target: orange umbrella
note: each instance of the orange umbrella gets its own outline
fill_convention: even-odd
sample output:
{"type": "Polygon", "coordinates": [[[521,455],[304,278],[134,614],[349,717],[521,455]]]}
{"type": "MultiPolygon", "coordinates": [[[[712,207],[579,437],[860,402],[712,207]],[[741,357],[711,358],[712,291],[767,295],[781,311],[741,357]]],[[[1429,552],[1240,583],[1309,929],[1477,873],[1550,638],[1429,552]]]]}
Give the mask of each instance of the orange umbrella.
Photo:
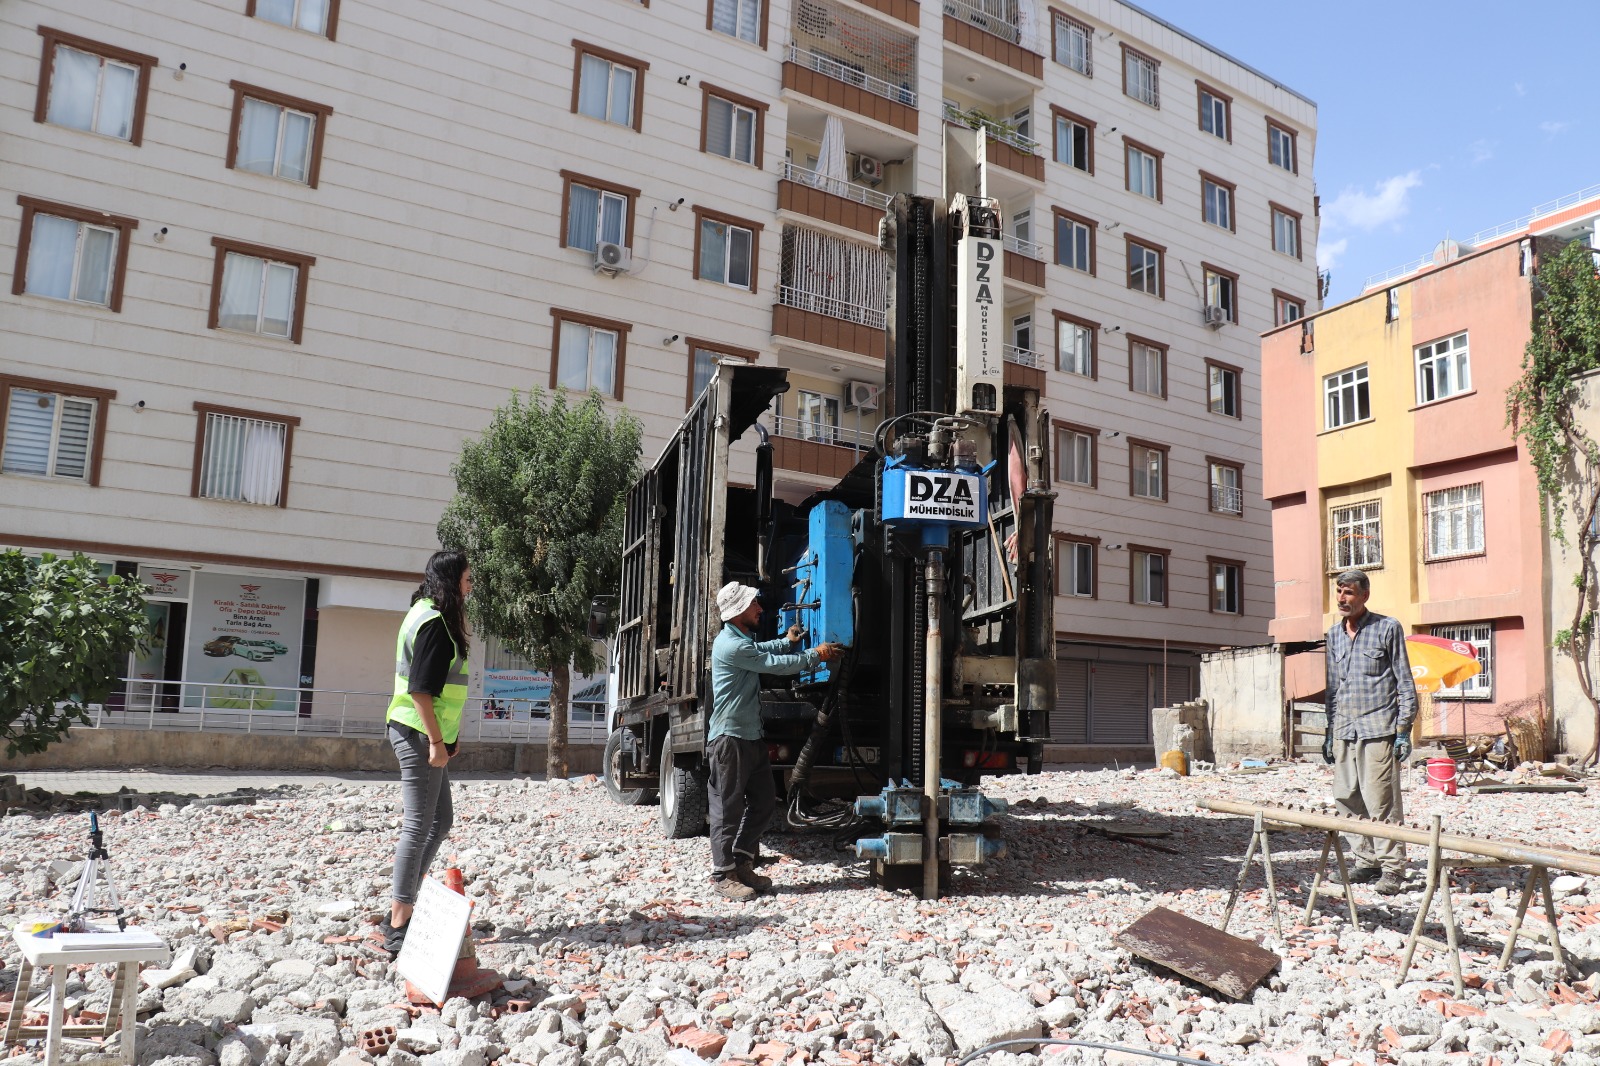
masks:
{"type": "Polygon", "coordinates": [[[1474,646],[1465,642],[1428,635],[1414,635],[1406,638],[1408,656],[1417,690],[1428,694],[1458,685],[1481,672],[1482,667],[1477,658],[1474,646]]]}

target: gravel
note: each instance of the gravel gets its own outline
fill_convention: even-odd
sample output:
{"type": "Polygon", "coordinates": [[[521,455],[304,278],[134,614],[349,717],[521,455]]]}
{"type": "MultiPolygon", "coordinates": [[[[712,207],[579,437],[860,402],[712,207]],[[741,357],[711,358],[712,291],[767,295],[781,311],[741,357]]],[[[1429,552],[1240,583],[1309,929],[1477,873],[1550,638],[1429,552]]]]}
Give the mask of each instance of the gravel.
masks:
{"type": "MultiPolygon", "coordinates": [[[[1272,843],[1286,939],[1275,938],[1257,865],[1229,930],[1279,952],[1283,965],[1243,1003],[1131,958],[1111,938],[1156,905],[1217,925],[1247,842],[1248,821],[1198,812],[1202,797],[1327,807],[1331,770],[1297,764],[1258,774],[1179,777],[1168,771],[1069,771],[986,781],[985,789],[1012,802],[1001,823],[1011,854],[982,875],[959,873],[952,895],[931,904],[869,884],[864,865],[824,834],[768,834],[776,896],[731,905],[708,892],[706,842],[663,840],[654,808],[614,806],[594,778],[553,782],[489,781],[455,785],[456,826],[444,851],[463,870],[480,961],[507,977],[506,988],[487,1001],[449,1000],[441,1010],[408,1008],[397,973],[370,935],[386,908],[399,787],[339,784],[277,790],[251,806],[162,804],[101,817],[118,885],[133,920],[167,939],[175,960],[140,988],[140,1063],[164,1066],[348,1066],[367,1061],[399,1066],[638,1066],[736,1060],[768,1066],[871,1063],[942,1066],[994,1039],[1054,1035],[1240,1063],[1391,1062],[1412,1066],[1464,1062],[1600,1064],[1600,894],[1600,879],[1564,875],[1556,881],[1564,944],[1582,977],[1563,974],[1545,946],[1523,939],[1505,972],[1498,958],[1520,891],[1519,871],[1461,871],[1455,881],[1468,990],[1455,998],[1445,957],[1422,947],[1404,984],[1397,970],[1421,891],[1387,899],[1357,886],[1364,932],[1350,928],[1341,895],[1325,899],[1309,927],[1299,924],[1322,836],[1276,833],[1272,843]],[[1157,850],[1086,831],[1092,822],[1132,822],[1169,831],[1157,850]],[[386,1051],[360,1050],[387,1026],[394,1030],[386,1051]]],[[[1452,797],[1415,787],[1405,797],[1413,822],[1442,813],[1446,830],[1600,850],[1600,792],[1452,797]]],[[[0,820],[0,918],[63,910],[87,841],[84,815],[15,813],[0,820]]],[[[66,991],[72,1011],[105,1012],[110,979],[92,967],[73,973],[66,991]]],[[[1041,1055],[1023,1048],[990,1054],[991,1066],[1040,1066],[1041,1055]]],[[[19,953],[4,940],[0,999],[11,999],[19,953]]],[[[37,1061],[38,1046],[0,1049],[0,1063],[37,1061]]]]}

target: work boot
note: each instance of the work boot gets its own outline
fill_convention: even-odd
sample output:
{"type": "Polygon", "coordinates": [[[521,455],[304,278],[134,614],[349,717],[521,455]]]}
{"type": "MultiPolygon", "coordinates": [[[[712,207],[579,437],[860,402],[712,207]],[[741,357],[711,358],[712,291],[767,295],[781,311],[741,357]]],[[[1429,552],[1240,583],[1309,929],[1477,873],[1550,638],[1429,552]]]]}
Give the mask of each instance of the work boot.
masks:
{"type": "Polygon", "coordinates": [[[403,946],[404,941],[409,928],[409,923],[398,927],[392,926],[389,918],[385,917],[378,925],[377,929],[382,938],[384,951],[393,956],[397,956],[403,946]]]}
{"type": "Polygon", "coordinates": [[[754,888],[733,876],[715,876],[712,880],[713,888],[717,895],[730,902],[746,902],[754,898],[758,894],[754,888]]]}
{"type": "Polygon", "coordinates": [[[1357,865],[1351,874],[1349,879],[1352,884],[1370,883],[1379,880],[1382,873],[1382,867],[1376,866],[1357,865]]]}
{"type": "Polygon", "coordinates": [[[771,890],[773,883],[771,878],[756,872],[750,860],[740,862],[733,873],[733,877],[739,882],[746,886],[759,892],[765,892],[771,890]]]}
{"type": "Polygon", "coordinates": [[[1405,891],[1404,870],[1397,868],[1385,868],[1374,889],[1380,894],[1387,896],[1392,896],[1405,891]]]}

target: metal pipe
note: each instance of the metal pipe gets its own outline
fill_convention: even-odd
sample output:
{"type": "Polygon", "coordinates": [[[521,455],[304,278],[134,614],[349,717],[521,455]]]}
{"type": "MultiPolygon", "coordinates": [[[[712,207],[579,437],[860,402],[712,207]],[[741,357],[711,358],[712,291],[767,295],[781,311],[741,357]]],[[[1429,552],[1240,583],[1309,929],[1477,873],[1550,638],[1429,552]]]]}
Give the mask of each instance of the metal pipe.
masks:
{"type": "Polygon", "coordinates": [[[925,719],[924,792],[926,799],[922,899],[935,901],[939,896],[939,824],[938,805],[941,783],[941,756],[940,711],[942,704],[942,670],[943,658],[942,613],[944,590],[943,551],[936,548],[928,554],[925,581],[926,587],[927,621],[925,661],[925,719]]]}
{"type": "MultiPolygon", "coordinates": [[[[1290,807],[1268,806],[1225,800],[1205,799],[1199,805],[1212,812],[1250,817],[1259,814],[1271,821],[1293,824],[1311,828],[1384,838],[1425,847],[1433,843],[1433,836],[1429,831],[1411,826],[1322,813],[1290,807]]],[[[1533,846],[1511,841],[1498,841],[1457,834],[1441,834],[1437,845],[1444,850],[1499,859],[1514,863],[1561,869],[1600,877],[1600,855],[1566,849],[1533,846]]]]}

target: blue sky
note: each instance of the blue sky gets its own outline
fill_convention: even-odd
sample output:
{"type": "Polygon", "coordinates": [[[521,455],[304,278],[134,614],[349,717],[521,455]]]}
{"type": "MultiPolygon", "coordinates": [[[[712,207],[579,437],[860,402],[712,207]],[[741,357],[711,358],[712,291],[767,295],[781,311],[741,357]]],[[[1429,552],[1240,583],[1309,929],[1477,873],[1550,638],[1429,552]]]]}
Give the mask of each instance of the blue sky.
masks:
{"type": "Polygon", "coordinates": [[[1530,0],[1510,5],[1479,0],[1342,0],[1134,0],[1140,6],[1316,101],[1320,115],[1314,177],[1323,202],[1319,259],[1334,275],[1330,304],[1358,295],[1366,277],[1420,258],[1448,235],[1458,239],[1516,218],[1551,200],[1600,183],[1600,85],[1591,60],[1600,44],[1600,0],[1530,0]]]}

